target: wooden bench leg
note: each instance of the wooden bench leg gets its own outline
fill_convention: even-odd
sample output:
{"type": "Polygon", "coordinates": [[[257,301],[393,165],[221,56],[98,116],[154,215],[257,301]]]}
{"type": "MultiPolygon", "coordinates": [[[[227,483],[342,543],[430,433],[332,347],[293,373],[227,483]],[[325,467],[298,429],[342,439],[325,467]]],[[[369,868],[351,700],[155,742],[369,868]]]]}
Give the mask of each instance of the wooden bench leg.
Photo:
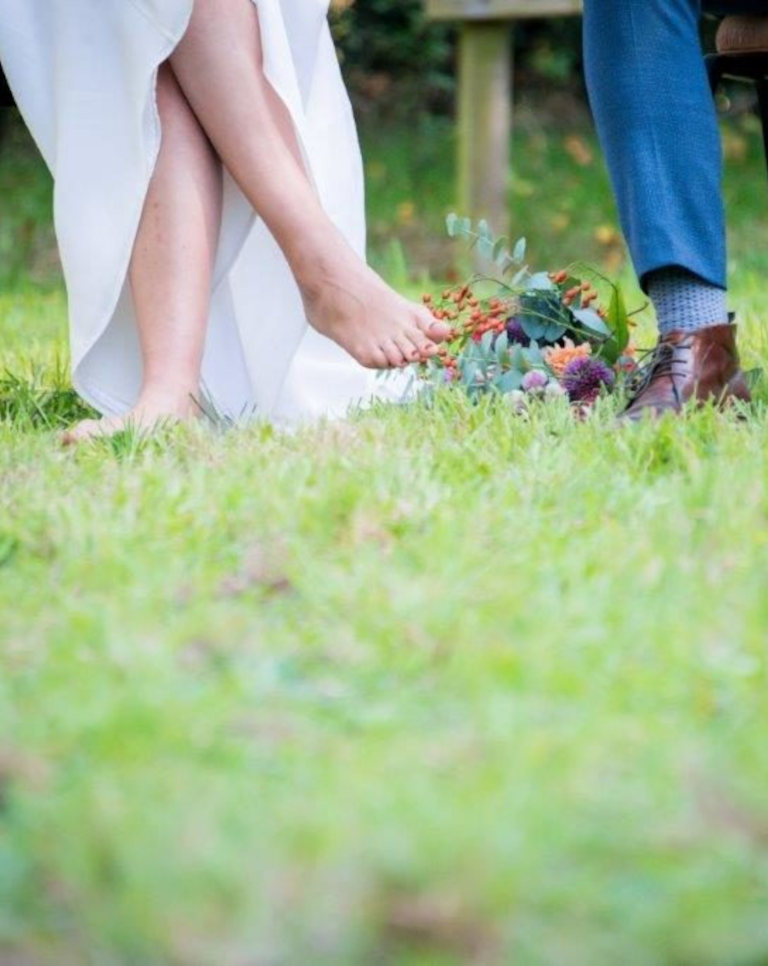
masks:
{"type": "Polygon", "coordinates": [[[459,143],[459,201],[461,213],[475,218],[486,217],[497,234],[507,234],[509,221],[508,202],[512,116],[512,58],[511,31],[508,23],[470,22],[463,25],[460,43],[459,143]]]}

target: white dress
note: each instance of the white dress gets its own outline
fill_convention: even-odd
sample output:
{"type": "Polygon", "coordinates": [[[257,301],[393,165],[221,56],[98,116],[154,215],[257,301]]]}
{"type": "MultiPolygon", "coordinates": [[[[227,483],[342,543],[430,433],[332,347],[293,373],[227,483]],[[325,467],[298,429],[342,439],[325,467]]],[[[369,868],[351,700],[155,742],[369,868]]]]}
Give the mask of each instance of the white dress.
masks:
{"type": "MultiPolygon", "coordinates": [[[[0,58],[19,106],[55,178],[55,224],[68,293],[74,384],[81,395],[105,415],[123,414],[136,400],[141,378],[141,362],[127,272],[135,236],[162,137],[154,94],[158,68],[184,35],[194,0],[2,0],[0,14],[0,58]]],[[[280,250],[235,184],[225,175],[225,203],[203,368],[203,393],[208,405],[223,417],[238,418],[254,414],[284,423],[343,412],[374,395],[374,375],[355,363],[343,350],[308,327],[298,290],[280,250]]],[[[363,253],[365,231],[362,165],[353,117],[327,23],[328,0],[254,0],[259,12],[267,76],[291,114],[312,177],[327,212],[357,250],[363,253]]]]}

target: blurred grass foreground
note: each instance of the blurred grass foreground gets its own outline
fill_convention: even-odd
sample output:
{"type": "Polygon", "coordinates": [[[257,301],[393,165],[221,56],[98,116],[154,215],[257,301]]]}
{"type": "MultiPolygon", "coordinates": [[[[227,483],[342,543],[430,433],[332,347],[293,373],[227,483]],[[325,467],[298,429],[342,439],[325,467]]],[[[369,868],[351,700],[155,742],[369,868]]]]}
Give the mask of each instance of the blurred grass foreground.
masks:
{"type": "MultiPolygon", "coordinates": [[[[613,402],[578,424],[563,404],[534,407],[525,421],[494,399],[475,406],[452,394],[426,404],[375,410],[287,436],[259,424],[224,432],[203,426],[173,429],[150,441],[127,437],[64,453],[54,433],[83,412],[68,383],[65,305],[50,222],[51,184],[19,122],[7,117],[0,150],[0,965],[251,966],[266,964],[756,964],[768,962],[768,788],[766,388],[744,422],[708,410],[626,434],[613,431],[613,402]]],[[[462,255],[443,238],[443,216],[454,206],[451,33],[424,26],[411,0],[358,0],[335,26],[361,123],[367,170],[372,259],[394,284],[412,293],[462,274],[462,255]]],[[[549,266],[582,258],[628,276],[607,183],[578,80],[578,48],[573,26],[531,24],[521,59],[510,212],[536,263],[549,266]]],[[[765,366],[766,184],[755,120],[735,91],[725,125],[734,307],[741,317],[748,366],[765,366]]]]}

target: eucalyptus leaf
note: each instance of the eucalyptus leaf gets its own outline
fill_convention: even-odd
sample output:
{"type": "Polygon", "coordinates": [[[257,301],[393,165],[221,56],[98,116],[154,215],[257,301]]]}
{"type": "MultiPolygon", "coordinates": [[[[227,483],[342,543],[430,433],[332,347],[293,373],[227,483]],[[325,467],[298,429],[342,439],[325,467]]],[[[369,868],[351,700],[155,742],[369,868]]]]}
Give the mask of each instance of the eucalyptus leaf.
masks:
{"type": "Polygon", "coordinates": [[[480,236],[477,240],[477,249],[483,257],[491,259],[493,256],[493,244],[491,239],[485,236],[480,236]]]}
{"type": "Polygon", "coordinates": [[[524,378],[524,373],[518,370],[513,369],[503,374],[495,383],[495,388],[500,392],[505,394],[521,389],[524,378]]]}
{"type": "Polygon", "coordinates": [[[493,332],[486,332],[483,336],[481,341],[479,344],[485,359],[489,358],[493,350],[495,335],[493,332]]]}
{"type": "Polygon", "coordinates": [[[544,363],[544,358],[543,353],[539,344],[537,341],[532,341],[529,347],[524,352],[524,356],[531,368],[541,367],[544,363]]]}
{"type": "Polygon", "coordinates": [[[493,261],[500,265],[509,257],[507,248],[508,244],[508,239],[503,236],[496,240],[493,246],[493,261]]]}
{"type": "Polygon", "coordinates": [[[481,368],[476,362],[467,361],[461,365],[462,383],[465,387],[473,385],[476,381],[481,368]]]}
{"type": "Polygon", "coordinates": [[[526,285],[527,290],[532,291],[554,291],[556,287],[547,272],[539,272],[530,276],[526,285]]]}
{"type": "Polygon", "coordinates": [[[568,329],[566,325],[555,322],[550,322],[536,317],[526,316],[522,316],[520,320],[523,330],[528,337],[533,342],[539,342],[550,344],[557,342],[567,333],[568,329]]]}
{"type": "MultiPolygon", "coordinates": [[[[520,286],[528,274],[528,267],[524,266],[514,276],[509,283],[512,288],[516,288],[520,286]]],[[[510,267],[516,264],[514,261],[510,261],[510,267]]]]}
{"type": "Polygon", "coordinates": [[[604,336],[610,337],[612,334],[611,329],[595,310],[591,309],[580,309],[572,311],[574,316],[582,326],[592,332],[604,336]]]}

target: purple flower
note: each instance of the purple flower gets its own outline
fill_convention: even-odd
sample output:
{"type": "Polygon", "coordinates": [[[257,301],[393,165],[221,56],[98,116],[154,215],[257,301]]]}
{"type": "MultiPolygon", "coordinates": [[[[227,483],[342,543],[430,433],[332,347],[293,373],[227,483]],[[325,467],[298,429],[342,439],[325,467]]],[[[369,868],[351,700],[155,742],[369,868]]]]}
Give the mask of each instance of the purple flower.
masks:
{"type": "Polygon", "coordinates": [[[612,388],[615,382],[615,373],[604,361],[595,357],[582,357],[574,359],[566,366],[562,379],[562,384],[567,392],[571,402],[594,401],[602,387],[612,388]]]}
{"type": "Polygon", "coordinates": [[[526,334],[522,324],[521,320],[515,317],[512,317],[508,320],[506,329],[508,338],[510,344],[517,344],[527,348],[530,344],[530,339],[526,334]]]}
{"type": "Polygon", "coordinates": [[[524,377],[522,383],[522,387],[525,392],[537,392],[544,389],[547,385],[549,381],[548,376],[543,372],[539,370],[530,370],[524,377]]]}

